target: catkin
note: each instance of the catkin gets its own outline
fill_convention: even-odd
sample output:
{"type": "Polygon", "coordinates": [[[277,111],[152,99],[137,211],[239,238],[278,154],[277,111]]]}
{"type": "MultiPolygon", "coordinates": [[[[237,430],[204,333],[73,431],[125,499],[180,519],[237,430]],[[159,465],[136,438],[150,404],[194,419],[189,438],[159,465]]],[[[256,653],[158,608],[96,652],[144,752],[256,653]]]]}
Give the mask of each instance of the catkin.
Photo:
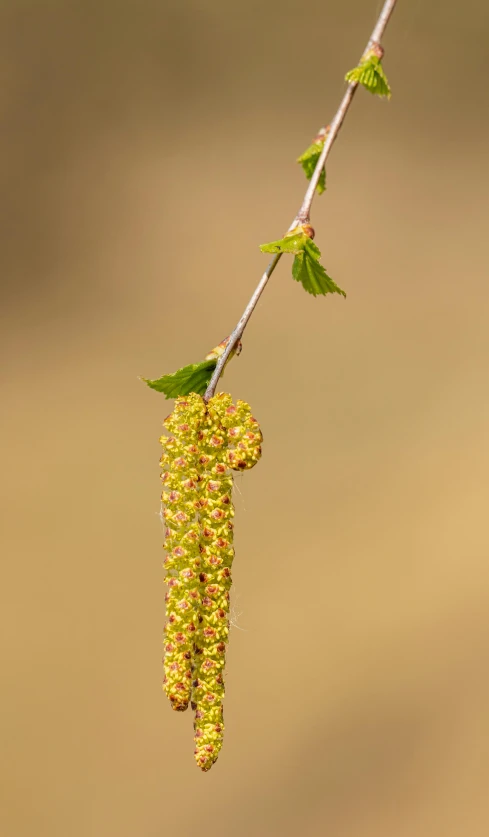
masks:
{"type": "Polygon", "coordinates": [[[262,433],[247,404],[241,401],[234,405],[230,395],[219,392],[206,406],[200,396],[193,395],[177,400],[174,413],[164,423],[174,436],[161,439],[165,449],[162,463],[167,469],[163,475],[166,490],[162,496],[169,528],[165,545],[168,555],[166,562],[169,567],[167,603],[168,621],[166,628],[165,689],[174,709],[186,709],[190,697],[195,714],[195,756],[198,766],[206,772],[215,762],[222,746],[225,651],[229,632],[229,602],[231,583],[231,567],[234,555],[233,536],[232,470],[244,471],[254,466],[261,455],[262,433]]]}
{"type": "Polygon", "coordinates": [[[205,406],[200,396],[193,394],[178,400],[173,413],[165,420],[164,425],[171,435],[160,439],[164,449],[160,463],[164,469],[162,476],[164,488],[162,496],[163,511],[166,527],[164,547],[167,553],[164,563],[167,574],[165,580],[168,585],[166,603],[168,620],[165,627],[164,688],[173,708],[178,711],[186,710],[190,699],[193,662],[194,636],[198,623],[200,600],[199,584],[200,554],[199,548],[200,528],[198,514],[200,471],[199,461],[200,451],[198,446],[201,427],[206,416],[205,406]]]}

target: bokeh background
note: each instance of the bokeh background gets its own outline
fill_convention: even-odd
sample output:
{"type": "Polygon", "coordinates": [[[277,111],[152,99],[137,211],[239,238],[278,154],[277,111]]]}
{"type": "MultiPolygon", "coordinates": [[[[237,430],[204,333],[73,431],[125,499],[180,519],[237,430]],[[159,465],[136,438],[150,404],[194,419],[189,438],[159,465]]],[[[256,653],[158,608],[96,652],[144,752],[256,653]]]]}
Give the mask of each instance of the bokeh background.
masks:
{"type": "Polygon", "coordinates": [[[268,260],[257,246],[282,234],[300,204],[306,183],[294,160],[337,109],[346,71],[357,62],[381,5],[375,2],[178,1],[3,0],[0,11],[1,208],[2,503],[1,832],[6,837],[156,837],[167,835],[346,837],[486,837],[489,832],[489,646],[488,246],[487,63],[489,8],[484,2],[400,2],[387,31],[385,67],[395,95],[388,104],[359,91],[328,165],[328,192],[315,202],[312,219],[326,267],[349,296],[313,300],[293,280],[283,258],[246,332],[243,353],[226,372],[225,388],[250,402],[265,434],[264,457],[255,471],[237,479],[233,627],[228,655],[225,744],[217,765],[205,776],[193,765],[192,716],[172,713],[161,691],[164,602],[158,469],[160,424],[172,405],[138,381],[198,360],[232,329],[268,260]]]}

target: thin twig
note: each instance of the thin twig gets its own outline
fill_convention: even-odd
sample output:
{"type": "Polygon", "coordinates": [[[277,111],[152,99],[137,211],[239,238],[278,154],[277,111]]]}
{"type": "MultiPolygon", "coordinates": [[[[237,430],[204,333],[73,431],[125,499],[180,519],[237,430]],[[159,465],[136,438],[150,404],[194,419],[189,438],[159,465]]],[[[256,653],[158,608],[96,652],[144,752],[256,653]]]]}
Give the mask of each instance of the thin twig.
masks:
{"type": "MultiPolygon", "coordinates": [[[[311,206],[316,192],[316,188],[327,158],[344,120],[354,96],[358,82],[351,82],[348,86],[339,107],[326,135],[324,145],[300,208],[288,230],[291,230],[299,224],[308,224],[311,206]]],[[[219,359],[204,397],[207,402],[214,394],[216,387],[228,359],[233,349],[241,338],[260,297],[279,261],[282,254],[278,252],[270,262],[260,280],[239,321],[229,338],[225,351],[219,359]]],[[[397,0],[386,0],[367,45],[366,49],[362,55],[375,44],[380,42],[397,0]]]]}

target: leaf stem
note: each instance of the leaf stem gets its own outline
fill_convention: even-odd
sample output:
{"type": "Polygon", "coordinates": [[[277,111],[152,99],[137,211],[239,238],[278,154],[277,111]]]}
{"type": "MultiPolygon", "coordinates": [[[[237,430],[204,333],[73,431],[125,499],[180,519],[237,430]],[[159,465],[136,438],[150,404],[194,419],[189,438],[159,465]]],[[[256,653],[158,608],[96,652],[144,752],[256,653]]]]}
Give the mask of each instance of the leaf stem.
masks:
{"type": "MultiPolygon", "coordinates": [[[[312,203],[320,176],[326,160],[343,123],[354,96],[358,83],[354,82],[349,84],[327,134],[322,151],[310,181],[301,206],[289,228],[290,231],[299,224],[308,223],[312,203]]],[[[275,255],[267,267],[235,328],[230,336],[226,349],[219,359],[203,399],[207,402],[215,393],[217,385],[231,352],[241,338],[257,303],[280,259],[282,254],[275,255]]],[[[396,4],[397,0],[385,0],[384,4],[364,52],[381,41],[388,22],[396,4]]]]}

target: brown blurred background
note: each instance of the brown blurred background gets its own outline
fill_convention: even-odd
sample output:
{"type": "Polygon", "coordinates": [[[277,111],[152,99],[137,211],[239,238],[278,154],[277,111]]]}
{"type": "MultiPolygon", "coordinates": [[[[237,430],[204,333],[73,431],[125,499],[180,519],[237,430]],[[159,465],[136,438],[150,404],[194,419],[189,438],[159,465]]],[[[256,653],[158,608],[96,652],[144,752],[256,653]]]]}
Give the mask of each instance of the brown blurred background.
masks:
{"type": "Polygon", "coordinates": [[[144,0],[3,0],[0,11],[1,207],[3,414],[3,573],[1,617],[1,834],[10,837],[300,836],[305,837],[486,837],[489,832],[489,632],[488,259],[487,57],[489,6],[480,0],[444,3],[400,0],[385,37],[385,68],[395,94],[389,104],[359,92],[328,165],[328,193],[315,203],[312,218],[326,266],[349,298],[312,299],[292,280],[284,258],[247,329],[243,352],[226,373],[225,388],[249,401],[265,432],[264,458],[256,470],[238,480],[232,635],[228,654],[225,745],[214,770],[203,776],[193,764],[192,716],[172,713],[161,691],[164,608],[158,466],[161,422],[171,405],[138,382],[197,360],[231,330],[267,262],[257,245],[284,232],[300,203],[306,182],[294,160],[338,107],[344,72],[357,62],[381,6],[372,1],[294,3],[144,0]]]}

